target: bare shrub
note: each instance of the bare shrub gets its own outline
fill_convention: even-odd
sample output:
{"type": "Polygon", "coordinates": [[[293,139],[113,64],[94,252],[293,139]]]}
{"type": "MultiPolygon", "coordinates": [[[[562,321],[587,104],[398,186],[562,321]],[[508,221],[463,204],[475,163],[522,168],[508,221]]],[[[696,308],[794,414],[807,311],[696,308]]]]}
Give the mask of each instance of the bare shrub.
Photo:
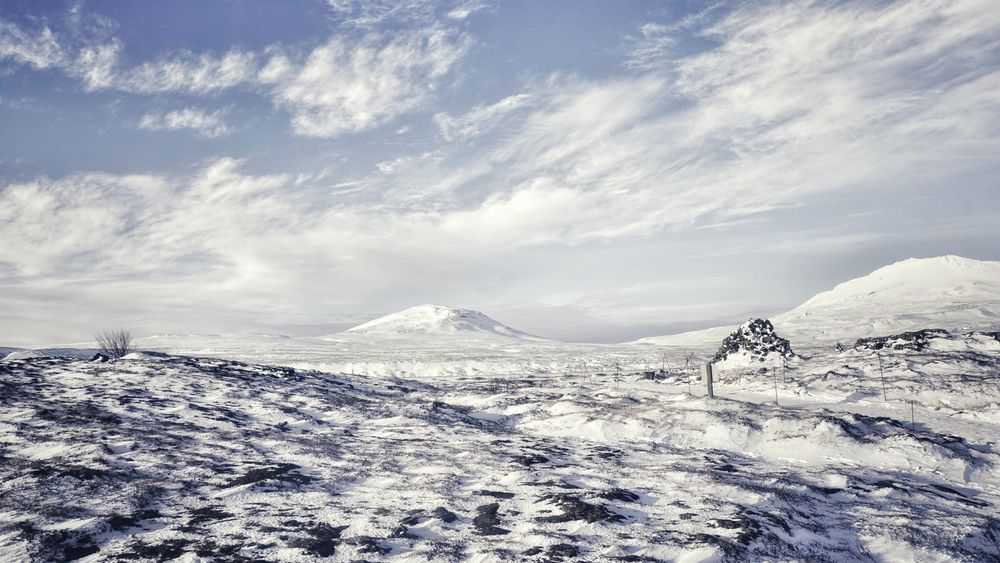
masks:
{"type": "Polygon", "coordinates": [[[111,330],[95,335],[100,353],[110,358],[120,358],[130,353],[135,351],[133,339],[131,334],[128,330],[122,329],[111,330]]]}

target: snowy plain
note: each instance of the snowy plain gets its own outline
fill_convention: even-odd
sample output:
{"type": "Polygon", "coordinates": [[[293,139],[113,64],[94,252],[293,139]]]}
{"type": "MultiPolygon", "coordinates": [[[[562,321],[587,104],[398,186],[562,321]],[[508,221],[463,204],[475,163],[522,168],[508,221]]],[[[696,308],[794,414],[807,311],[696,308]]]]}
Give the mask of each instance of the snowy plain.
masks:
{"type": "MultiPolygon", "coordinates": [[[[40,352],[13,352],[0,366],[0,560],[163,561],[261,560],[540,561],[999,561],[1000,545],[1000,333],[989,323],[965,330],[993,306],[987,295],[958,307],[981,313],[941,317],[949,331],[836,344],[826,339],[792,340],[796,355],[779,362],[726,361],[716,373],[715,398],[707,398],[697,370],[719,347],[646,343],[619,345],[566,344],[534,337],[464,310],[425,306],[327,337],[163,335],[139,340],[140,352],[109,364],[40,352]]],[[[858,337],[889,336],[876,328],[912,329],[897,316],[897,324],[859,325],[858,337]]],[[[966,265],[938,259],[925,270],[962,268],[966,265]]]]}

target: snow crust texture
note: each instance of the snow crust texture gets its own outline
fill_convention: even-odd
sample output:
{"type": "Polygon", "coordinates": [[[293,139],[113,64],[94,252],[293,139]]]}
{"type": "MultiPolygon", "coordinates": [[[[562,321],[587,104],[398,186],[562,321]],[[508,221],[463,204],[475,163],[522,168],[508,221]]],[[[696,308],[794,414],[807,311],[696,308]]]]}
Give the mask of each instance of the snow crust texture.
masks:
{"type": "Polygon", "coordinates": [[[885,347],[878,358],[868,348],[814,351],[781,374],[727,371],[716,384],[717,401],[687,393],[694,374],[675,369],[655,383],[626,372],[621,378],[593,373],[534,373],[512,376],[453,375],[420,381],[343,375],[218,359],[144,353],[108,363],[53,357],[13,359],[0,366],[0,561],[312,560],[557,561],[576,558],[605,561],[807,560],[812,561],[994,561],[1000,559],[1000,432],[999,341],[987,334],[934,336],[921,351],[885,347]]]}

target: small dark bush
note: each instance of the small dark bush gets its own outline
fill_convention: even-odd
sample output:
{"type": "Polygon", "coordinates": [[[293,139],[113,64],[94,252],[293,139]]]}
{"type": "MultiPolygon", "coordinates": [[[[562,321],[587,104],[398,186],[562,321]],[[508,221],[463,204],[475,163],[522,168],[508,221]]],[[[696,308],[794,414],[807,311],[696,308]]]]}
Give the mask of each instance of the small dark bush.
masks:
{"type": "Polygon", "coordinates": [[[136,351],[134,345],[131,333],[127,330],[123,329],[111,330],[95,335],[99,350],[99,353],[114,359],[120,358],[130,353],[136,351]]]}

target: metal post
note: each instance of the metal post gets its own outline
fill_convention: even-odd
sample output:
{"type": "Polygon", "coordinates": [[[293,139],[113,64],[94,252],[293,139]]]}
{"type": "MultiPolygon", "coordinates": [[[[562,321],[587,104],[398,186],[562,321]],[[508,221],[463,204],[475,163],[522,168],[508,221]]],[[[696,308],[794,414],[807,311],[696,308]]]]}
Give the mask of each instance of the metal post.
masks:
{"type": "Polygon", "coordinates": [[[779,401],[778,396],[778,387],[777,374],[776,370],[774,371],[773,372],[774,386],[775,396],[775,401],[777,405],[779,401]]]}
{"type": "Polygon", "coordinates": [[[881,382],[883,391],[883,398],[884,402],[887,402],[887,398],[885,382],[883,368],[880,355],[877,351],[875,356],[877,356],[880,373],[881,382]]]}
{"type": "Polygon", "coordinates": [[[703,378],[706,384],[707,390],[707,395],[710,399],[714,397],[713,380],[713,368],[711,363],[702,366],[702,372],[703,378]]]}

